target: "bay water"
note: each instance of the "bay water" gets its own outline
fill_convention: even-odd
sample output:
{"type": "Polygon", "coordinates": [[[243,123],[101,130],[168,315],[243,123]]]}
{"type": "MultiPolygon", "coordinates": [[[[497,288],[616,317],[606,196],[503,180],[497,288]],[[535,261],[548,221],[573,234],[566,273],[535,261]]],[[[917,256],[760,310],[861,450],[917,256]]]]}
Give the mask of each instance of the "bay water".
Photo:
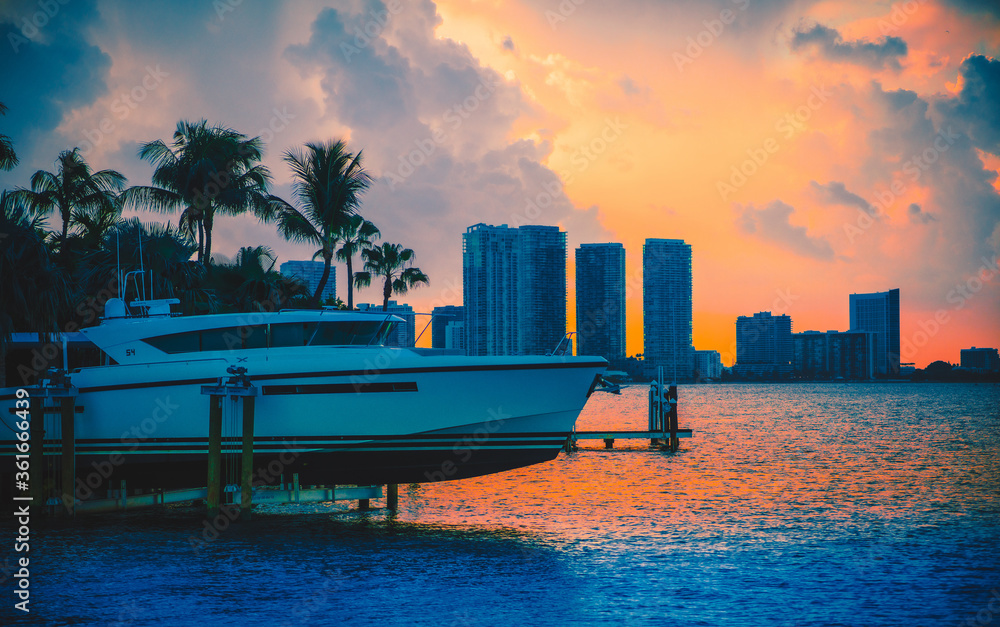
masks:
{"type": "MultiPolygon", "coordinates": [[[[679,387],[679,425],[695,430],[675,454],[649,448],[648,440],[620,440],[608,451],[599,439],[545,464],[470,480],[400,486],[400,511],[357,512],[350,502],[258,507],[252,521],[234,523],[206,543],[202,509],[171,507],[32,524],[30,615],[13,610],[12,579],[4,582],[2,624],[90,625],[496,625],[751,625],[755,626],[864,625],[1000,625],[1000,384],[821,383],[692,385],[679,387]]],[[[648,386],[626,386],[620,396],[595,392],[577,423],[578,429],[645,429],[648,386]]]]}

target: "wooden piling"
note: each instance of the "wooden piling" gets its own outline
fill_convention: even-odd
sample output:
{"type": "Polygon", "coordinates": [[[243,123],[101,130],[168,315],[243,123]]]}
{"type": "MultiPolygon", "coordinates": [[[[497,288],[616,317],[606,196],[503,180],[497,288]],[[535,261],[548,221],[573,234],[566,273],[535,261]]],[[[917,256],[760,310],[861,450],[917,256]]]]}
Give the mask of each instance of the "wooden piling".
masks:
{"type": "Polygon", "coordinates": [[[207,498],[208,518],[213,518],[219,514],[221,497],[222,437],[222,405],[223,397],[215,394],[210,395],[209,420],[208,453],[207,488],[207,498]]]}
{"type": "Polygon", "coordinates": [[[299,503],[300,499],[299,473],[293,473],[293,490],[294,502],[299,503]]]}
{"type": "Polygon", "coordinates": [[[250,520],[252,504],[253,447],[254,429],[255,397],[245,395],[242,399],[243,407],[243,433],[241,475],[241,519],[250,520]]]}
{"type": "Polygon", "coordinates": [[[678,428],[677,401],[677,388],[675,384],[668,387],[667,395],[669,404],[669,429],[670,433],[669,446],[671,451],[675,452],[679,449],[678,428]]]}
{"type": "Polygon", "coordinates": [[[61,468],[62,481],[61,498],[66,514],[70,517],[74,516],[75,506],[75,397],[60,397],[61,409],[61,427],[62,435],[61,468]]]}
{"type": "Polygon", "coordinates": [[[386,503],[387,507],[390,511],[395,512],[398,510],[398,484],[388,484],[386,487],[387,492],[386,499],[386,503]]]}
{"type": "Polygon", "coordinates": [[[370,499],[360,499],[358,502],[358,511],[368,511],[370,508],[370,499]]]}
{"type": "Polygon", "coordinates": [[[44,486],[44,421],[44,397],[32,395],[30,399],[30,426],[29,479],[29,492],[31,499],[31,508],[42,511],[46,504],[46,496],[44,486]]]}

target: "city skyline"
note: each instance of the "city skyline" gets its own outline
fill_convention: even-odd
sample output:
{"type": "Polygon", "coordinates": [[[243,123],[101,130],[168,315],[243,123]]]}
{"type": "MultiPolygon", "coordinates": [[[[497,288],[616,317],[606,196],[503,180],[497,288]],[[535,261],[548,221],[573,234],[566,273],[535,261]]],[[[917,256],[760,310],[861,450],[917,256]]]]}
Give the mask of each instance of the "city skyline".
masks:
{"type": "MultiPolygon", "coordinates": [[[[428,2],[391,11],[381,2],[309,2],[262,7],[199,2],[162,6],[84,0],[60,5],[52,17],[30,2],[6,3],[0,11],[5,36],[0,56],[8,80],[0,133],[10,137],[21,163],[0,175],[0,189],[28,186],[35,170],[51,170],[58,152],[77,146],[94,169],[118,169],[135,185],[149,184],[152,167],[136,157],[139,143],[170,138],[178,120],[207,120],[262,139],[275,195],[289,199],[291,179],[281,154],[306,142],[345,137],[353,150],[362,150],[374,180],[361,211],[382,229],[383,240],[412,246],[432,284],[406,297],[418,312],[462,301],[461,233],[468,224],[550,224],[567,231],[569,248],[588,242],[621,242],[626,249],[628,354],[642,353],[641,244],[648,237],[674,237],[693,245],[693,345],[719,350],[728,365],[735,359],[735,316],[756,311],[786,312],[808,329],[844,328],[842,294],[901,288],[900,333],[903,362],[957,361],[961,348],[995,345],[1000,337],[1000,146],[997,142],[1000,18],[987,4],[930,0],[916,3],[811,2],[759,5],[753,2],[576,4],[518,0],[502,3],[428,2]],[[41,27],[21,32],[37,13],[41,27]]],[[[231,257],[243,245],[268,245],[281,260],[308,259],[315,249],[285,241],[252,217],[218,216],[212,250],[231,257]]],[[[575,277],[569,268],[567,317],[575,321],[575,277]]],[[[177,224],[178,214],[130,213],[145,220],[177,224]]],[[[378,301],[374,287],[358,292],[358,300],[378,301]]]]}

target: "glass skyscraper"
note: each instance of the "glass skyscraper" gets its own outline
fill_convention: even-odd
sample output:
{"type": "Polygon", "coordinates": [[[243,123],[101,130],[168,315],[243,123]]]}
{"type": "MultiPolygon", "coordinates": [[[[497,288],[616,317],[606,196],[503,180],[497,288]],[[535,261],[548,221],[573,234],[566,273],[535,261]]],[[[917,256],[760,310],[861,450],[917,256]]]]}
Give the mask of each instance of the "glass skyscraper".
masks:
{"type": "Polygon", "coordinates": [[[899,375],[900,360],[899,289],[893,289],[886,292],[881,292],[862,294],[853,294],[849,295],[850,319],[850,331],[866,331],[876,333],[876,350],[875,365],[877,373],[885,375],[899,375]]]}
{"type": "Polygon", "coordinates": [[[465,319],[466,347],[468,355],[516,355],[545,354],[553,351],[565,334],[566,326],[566,233],[553,226],[523,226],[516,228],[478,224],[468,228],[463,237],[463,299],[465,319]]]}
{"type": "Polygon", "coordinates": [[[625,297],[626,287],[625,264],[625,249],[621,243],[594,243],[581,245],[575,252],[576,294],[576,355],[587,355],[603,357],[613,364],[624,359],[626,352],[625,297]]]}
{"type": "Polygon", "coordinates": [[[643,292],[644,362],[647,376],[656,376],[657,366],[664,366],[665,378],[690,379],[693,370],[692,319],[692,248],[681,239],[646,239],[643,249],[643,292]]]}

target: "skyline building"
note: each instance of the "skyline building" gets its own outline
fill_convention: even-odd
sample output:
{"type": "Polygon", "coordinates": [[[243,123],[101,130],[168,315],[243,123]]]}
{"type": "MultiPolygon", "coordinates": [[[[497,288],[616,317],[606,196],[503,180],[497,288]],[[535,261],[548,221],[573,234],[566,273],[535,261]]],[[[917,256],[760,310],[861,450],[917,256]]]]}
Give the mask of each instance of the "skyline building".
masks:
{"type": "MultiPolygon", "coordinates": [[[[414,347],[416,336],[415,322],[416,316],[412,307],[405,303],[400,304],[393,300],[389,300],[385,313],[394,315],[404,318],[404,322],[398,325],[393,334],[387,338],[385,345],[397,347],[414,347]]],[[[379,312],[383,311],[381,304],[362,303],[357,305],[358,311],[379,312]]]]}
{"type": "MultiPolygon", "coordinates": [[[[286,277],[296,277],[302,280],[308,287],[310,296],[315,293],[324,270],[324,262],[316,261],[290,260],[279,265],[280,274],[286,277]]],[[[320,297],[321,302],[332,296],[336,299],[336,265],[331,264],[328,280],[320,297]]]]}
{"type": "Polygon", "coordinates": [[[718,351],[712,350],[694,350],[694,368],[698,378],[707,379],[720,379],[723,368],[721,361],[721,355],[718,351]]]}
{"type": "Polygon", "coordinates": [[[582,245],[575,250],[576,318],[576,338],[577,354],[599,356],[608,360],[610,364],[620,363],[626,357],[625,249],[621,243],[591,243],[582,245]]]}
{"type": "Polygon", "coordinates": [[[737,357],[733,369],[734,374],[745,376],[750,374],[757,375],[788,375],[792,371],[793,347],[791,318],[787,315],[774,316],[769,312],[758,312],[751,317],[739,316],[736,322],[736,335],[737,357]]]}
{"type": "Polygon", "coordinates": [[[665,377],[675,379],[690,379],[693,370],[692,321],[692,261],[691,247],[682,240],[647,238],[643,247],[643,307],[644,359],[646,376],[656,377],[658,365],[664,367],[665,377]]]}
{"type": "Polygon", "coordinates": [[[792,370],[797,374],[809,378],[839,378],[857,380],[865,380],[875,378],[876,372],[877,334],[873,332],[857,331],[841,331],[831,330],[826,332],[810,331],[792,334],[793,350],[792,370]]]}
{"type": "MultiPolygon", "coordinates": [[[[461,324],[464,320],[464,306],[456,305],[433,307],[432,314],[431,330],[432,334],[432,348],[454,348],[447,345],[447,330],[449,325],[461,324]]],[[[453,336],[452,343],[456,343],[453,336]]],[[[452,334],[454,335],[455,331],[453,329],[452,334]]],[[[460,329],[463,327],[455,327],[460,329]]]]}
{"type": "Polygon", "coordinates": [[[995,372],[1000,371],[1000,354],[996,348],[976,348],[974,346],[968,349],[960,349],[960,367],[967,368],[978,371],[989,372],[995,372]]]}
{"type": "Polygon", "coordinates": [[[849,295],[850,331],[869,331],[877,334],[877,341],[875,361],[877,373],[881,375],[898,375],[900,362],[900,329],[899,306],[899,289],[892,289],[886,292],[880,292],[849,295]]]}
{"type": "Polygon", "coordinates": [[[468,355],[518,355],[545,354],[553,351],[566,332],[566,233],[554,226],[530,225],[512,229],[506,225],[494,226],[481,223],[468,227],[463,237],[463,295],[465,342],[468,355]]]}

